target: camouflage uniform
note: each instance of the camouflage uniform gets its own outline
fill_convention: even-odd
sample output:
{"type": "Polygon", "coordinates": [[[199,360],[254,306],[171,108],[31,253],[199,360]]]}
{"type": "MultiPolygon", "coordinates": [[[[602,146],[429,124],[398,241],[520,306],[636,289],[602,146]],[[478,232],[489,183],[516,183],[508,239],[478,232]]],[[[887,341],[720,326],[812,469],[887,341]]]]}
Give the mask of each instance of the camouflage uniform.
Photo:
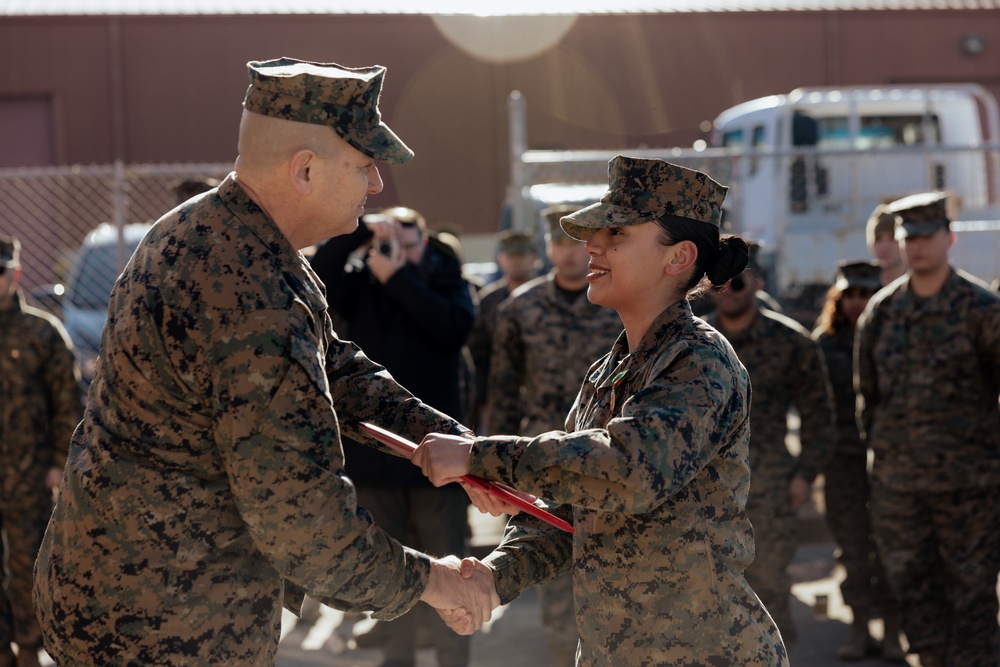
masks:
{"type": "MultiPolygon", "coordinates": [[[[555,275],[550,273],[526,283],[500,306],[489,383],[486,432],[490,434],[537,433],[560,429],[590,365],[606,353],[622,330],[621,321],[616,311],[591,303],[583,293],[571,302],[562,296],[555,282],[555,275]]],[[[544,627],[558,664],[572,663],[578,641],[571,579],[567,574],[539,589],[539,601],[544,627]]]]}
{"type": "Polygon", "coordinates": [[[749,485],[749,383],[746,372],[724,337],[693,316],[686,300],[663,312],[630,355],[623,334],[608,354],[592,366],[566,422],[570,432],[551,431],[533,438],[502,436],[477,439],[472,452],[471,473],[509,484],[562,504],[552,509],[575,524],[572,536],[523,514],[512,519],[501,546],[486,561],[496,572],[497,589],[504,603],[514,599],[520,591],[572,569],[581,642],[578,665],[654,666],[665,665],[788,665],[778,630],[742,575],[753,558],[753,535],[744,508],[749,485]]]}
{"type": "Polygon", "coordinates": [[[846,326],[833,333],[815,331],[813,337],[820,346],[826,362],[836,409],[837,434],[830,459],[823,471],[827,523],[840,549],[839,561],[846,575],[840,586],[844,603],[851,607],[855,615],[875,616],[880,609],[892,613],[895,609],[873,537],[869,510],[870,490],[867,466],[867,447],[859,435],[855,413],[856,402],[853,378],[853,355],[854,329],[846,326]]]}
{"type": "Polygon", "coordinates": [[[33,610],[31,586],[33,565],[52,506],[52,493],[46,486],[46,476],[51,468],[63,469],[71,435],[80,418],[81,407],[79,379],[69,338],[59,321],[49,314],[26,305],[18,288],[12,308],[0,311],[0,454],[3,464],[0,486],[0,523],[4,536],[0,556],[6,568],[6,584],[0,597],[0,645],[5,651],[13,640],[23,650],[41,648],[41,632],[33,610]]]}
{"type": "Polygon", "coordinates": [[[797,548],[798,520],[790,502],[789,485],[796,474],[811,483],[825,465],[835,437],[832,400],[822,354],[805,329],[791,319],[764,309],[758,309],[752,324],[742,332],[732,333],[719,326],[715,315],[709,318],[729,340],[750,375],[755,398],[751,413],[752,429],[749,464],[754,477],[746,509],[755,530],[756,558],[745,575],[775,620],[787,645],[794,645],[797,635],[790,608],[791,582],[787,571],[797,548]],[[798,410],[801,422],[801,455],[796,459],[786,447],[787,414],[793,407],[798,410]]]}
{"type": "Polygon", "coordinates": [[[388,620],[407,611],[424,591],[429,571],[428,558],[391,540],[356,503],[354,487],[342,473],[341,431],[361,440],[354,424],[366,419],[418,440],[429,430],[457,431],[458,424],[414,399],[351,343],[335,338],[321,285],[305,259],[230,175],[219,188],[167,214],[149,231],[114,288],[96,374],[83,422],[72,438],[66,475],[38,560],[34,595],[49,652],[61,666],[104,664],[272,666],[279,636],[282,598],[292,608],[289,584],[303,588],[321,602],[347,610],[370,610],[388,620]]]}
{"type": "Polygon", "coordinates": [[[908,276],[893,282],[871,300],[859,324],[856,357],[860,424],[874,453],[872,510],[876,541],[892,588],[898,602],[911,651],[937,656],[943,664],[962,666],[997,665],[997,573],[1000,568],[1000,390],[1000,298],[964,274],[951,270],[940,292],[924,299],[912,294],[908,276]]]}
{"type": "Polygon", "coordinates": [[[470,425],[477,431],[481,431],[485,425],[478,423],[486,405],[487,389],[492,363],[492,345],[496,328],[496,316],[499,305],[510,296],[507,279],[501,278],[485,286],[479,293],[479,307],[475,324],[467,344],[475,369],[475,405],[471,414],[470,425]]]}

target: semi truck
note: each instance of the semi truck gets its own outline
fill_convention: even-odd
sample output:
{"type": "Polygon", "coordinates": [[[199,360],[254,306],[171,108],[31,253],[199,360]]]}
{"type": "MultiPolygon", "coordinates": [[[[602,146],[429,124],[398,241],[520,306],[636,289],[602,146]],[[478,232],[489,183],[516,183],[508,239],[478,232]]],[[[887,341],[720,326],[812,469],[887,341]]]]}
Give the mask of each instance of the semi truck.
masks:
{"type": "Polygon", "coordinates": [[[526,102],[517,92],[509,97],[511,151],[510,200],[514,227],[527,228],[538,225],[538,210],[561,201],[584,204],[598,200],[606,188],[608,161],[617,154],[662,159],[703,171],[730,188],[725,207],[724,230],[762,243],[760,257],[770,292],[793,299],[809,291],[822,291],[831,284],[838,261],[868,258],[865,223],[876,206],[919,191],[947,190],[953,229],[958,237],[951,255],[953,264],[989,283],[1000,277],[1000,116],[994,96],[976,84],[930,84],[903,86],[813,87],[751,100],[726,109],[714,119],[710,142],[697,142],[694,147],[544,151],[527,149],[526,102]]]}

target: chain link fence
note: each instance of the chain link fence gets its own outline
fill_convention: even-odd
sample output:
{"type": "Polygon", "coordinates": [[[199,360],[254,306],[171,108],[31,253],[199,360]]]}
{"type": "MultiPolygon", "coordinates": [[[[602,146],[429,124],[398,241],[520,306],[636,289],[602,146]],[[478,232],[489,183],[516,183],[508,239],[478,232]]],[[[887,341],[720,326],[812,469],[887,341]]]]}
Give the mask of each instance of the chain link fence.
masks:
{"type": "Polygon", "coordinates": [[[112,286],[152,222],[200,190],[192,182],[221,180],[232,170],[232,164],[115,165],[0,169],[0,232],[20,240],[21,285],[29,304],[45,309],[62,320],[74,344],[85,384],[92,378],[112,286]]]}
{"type": "MultiPolygon", "coordinates": [[[[0,232],[18,238],[21,243],[22,287],[33,304],[52,309],[67,287],[72,268],[88,235],[100,228],[98,242],[116,246],[115,251],[106,253],[104,271],[118,275],[131,254],[124,232],[128,225],[151,223],[177,204],[176,186],[183,181],[210,178],[220,180],[233,169],[231,163],[221,164],[126,165],[117,163],[109,165],[0,169],[0,232]]],[[[81,298],[90,302],[103,298],[102,294],[82,294],[81,298]]]]}

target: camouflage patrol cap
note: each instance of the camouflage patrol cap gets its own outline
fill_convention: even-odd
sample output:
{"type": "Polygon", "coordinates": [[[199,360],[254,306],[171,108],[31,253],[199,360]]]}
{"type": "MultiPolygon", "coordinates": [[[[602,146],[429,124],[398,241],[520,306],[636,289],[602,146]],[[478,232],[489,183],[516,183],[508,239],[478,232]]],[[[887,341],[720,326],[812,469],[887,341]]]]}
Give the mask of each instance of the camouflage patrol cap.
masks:
{"type": "Polygon", "coordinates": [[[618,155],[609,162],[609,188],[599,202],[562,218],[562,227],[573,239],[586,240],[599,228],[628,226],[675,216],[719,226],[722,218],[722,205],[728,188],[716,182],[704,173],[657,159],[644,159],[618,155]]]}
{"type": "Polygon", "coordinates": [[[547,208],[542,211],[541,215],[546,224],[546,239],[551,240],[556,240],[562,238],[578,238],[571,234],[562,226],[561,221],[564,217],[579,211],[581,206],[569,204],[559,204],[547,208]]]}
{"type": "Polygon", "coordinates": [[[20,243],[17,238],[4,235],[0,235],[0,266],[9,267],[7,268],[20,266],[19,259],[20,243]]]}
{"type": "Polygon", "coordinates": [[[861,260],[862,261],[842,262],[838,265],[835,287],[842,291],[851,288],[867,289],[875,292],[881,288],[880,273],[880,267],[873,262],[861,260]]]}
{"type": "Polygon", "coordinates": [[[880,204],[873,211],[869,217],[866,226],[866,234],[868,245],[873,246],[879,235],[884,233],[895,234],[895,215],[888,210],[888,206],[884,204],[880,204]]]}
{"type": "Polygon", "coordinates": [[[247,64],[251,81],[243,104],[246,110],[263,115],[294,121],[330,126],[347,142],[367,156],[388,162],[401,163],[410,160],[414,154],[381,119],[378,103],[386,67],[349,68],[333,63],[318,63],[286,58],[265,61],[252,61],[247,64]]]}
{"type": "Polygon", "coordinates": [[[537,253],[537,247],[534,234],[529,232],[514,230],[506,230],[498,235],[498,246],[500,251],[506,254],[529,253],[537,253]]]}
{"type": "Polygon", "coordinates": [[[895,217],[897,239],[902,239],[916,235],[929,235],[933,234],[942,228],[950,228],[950,221],[947,211],[947,192],[933,191],[913,195],[897,200],[888,205],[888,209],[895,217]]]}

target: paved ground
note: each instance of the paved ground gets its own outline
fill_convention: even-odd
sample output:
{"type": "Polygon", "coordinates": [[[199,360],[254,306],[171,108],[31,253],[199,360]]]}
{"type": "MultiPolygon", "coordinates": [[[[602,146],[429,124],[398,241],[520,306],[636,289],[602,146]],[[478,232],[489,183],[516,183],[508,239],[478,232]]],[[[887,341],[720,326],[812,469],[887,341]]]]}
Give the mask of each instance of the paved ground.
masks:
{"type": "MultiPolygon", "coordinates": [[[[834,546],[825,530],[819,514],[812,510],[803,517],[804,542],[799,549],[793,568],[793,609],[799,627],[800,643],[792,655],[792,664],[813,667],[843,666],[835,657],[836,650],[847,634],[851,611],[842,605],[838,585],[841,576],[834,560],[834,546]],[[815,612],[817,596],[827,596],[826,614],[815,612]]],[[[383,655],[376,649],[357,650],[350,640],[353,630],[363,631],[372,622],[346,617],[342,613],[323,607],[318,621],[306,625],[287,614],[276,667],[377,667],[383,655]]],[[[499,610],[493,621],[473,637],[470,667],[546,667],[549,663],[548,649],[538,623],[537,601],[533,591],[528,591],[513,603],[499,610]]],[[[499,528],[487,518],[475,520],[477,539],[481,544],[497,537],[499,528]]],[[[424,648],[418,655],[417,667],[436,667],[437,663],[432,650],[424,648]]],[[[853,664],[863,667],[885,664],[873,659],[853,664]]],[[[873,633],[881,633],[881,629],[873,622],[873,633]]]]}
{"type": "MultiPolygon", "coordinates": [[[[838,586],[843,574],[834,559],[835,547],[823,522],[821,489],[817,489],[814,501],[800,513],[802,541],[791,569],[793,580],[793,611],[799,630],[800,640],[791,657],[792,665],[808,667],[842,667],[846,664],[835,659],[836,649],[846,637],[851,619],[850,610],[843,605],[838,586]],[[818,611],[817,598],[825,597],[825,612],[818,611]]],[[[373,623],[363,616],[352,617],[326,607],[321,607],[318,619],[307,624],[286,611],[276,667],[377,667],[383,658],[378,649],[356,649],[351,638],[354,633],[363,631],[373,623]]],[[[496,611],[493,620],[473,637],[470,667],[548,667],[550,659],[546,643],[538,621],[539,615],[534,591],[528,591],[513,603],[496,611]]],[[[473,545],[482,553],[497,542],[502,532],[503,523],[472,510],[473,545]]],[[[432,650],[423,648],[418,655],[417,667],[438,667],[432,650]]],[[[874,658],[853,664],[859,667],[870,667],[887,664],[874,658]]],[[[872,633],[881,637],[881,627],[873,621],[872,633]]],[[[42,665],[52,665],[51,661],[43,655],[42,665]]]]}

